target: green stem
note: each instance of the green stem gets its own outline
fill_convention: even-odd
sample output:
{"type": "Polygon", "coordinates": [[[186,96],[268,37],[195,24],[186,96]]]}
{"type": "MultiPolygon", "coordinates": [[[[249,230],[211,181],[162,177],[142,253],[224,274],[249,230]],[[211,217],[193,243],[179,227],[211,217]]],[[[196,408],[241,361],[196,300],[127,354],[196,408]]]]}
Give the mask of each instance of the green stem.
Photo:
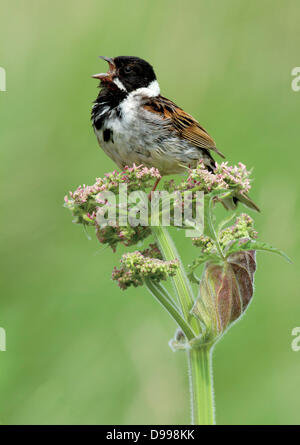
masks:
{"type": "Polygon", "coordinates": [[[220,256],[224,259],[224,256],[221,247],[219,243],[218,237],[216,233],[212,219],[212,205],[213,201],[211,197],[209,196],[205,196],[204,215],[204,229],[207,235],[215,241],[216,247],[218,252],[220,256]]]}
{"type": "Polygon", "coordinates": [[[155,283],[155,287],[159,290],[159,292],[163,294],[163,295],[174,307],[180,314],[182,316],[181,310],[180,309],[175,302],[165,287],[160,283],[155,283]]]}
{"type": "Polygon", "coordinates": [[[195,335],[191,328],[182,316],[168,298],[167,299],[164,293],[164,289],[161,289],[160,285],[156,284],[149,280],[146,280],[145,283],[148,289],[153,296],[159,301],[182,330],[188,340],[191,340],[195,335]]]}
{"type": "Polygon", "coordinates": [[[215,424],[214,417],[213,385],[213,380],[211,367],[212,365],[212,351],[210,346],[202,346],[201,348],[188,350],[190,378],[191,399],[192,411],[192,425],[211,425],[215,424]]]}
{"type": "MultiPolygon", "coordinates": [[[[204,345],[200,348],[195,348],[187,351],[189,364],[190,376],[190,385],[192,412],[192,424],[199,425],[210,425],[214,424],[213,389],[211,366],[211,346],[204,345]]],[[[185,332],[186,327],[181,321],[187,322],[187,326],[199,336],[200,328],[196,319],[192,317],[190,312],[194,304],[194,298],[191,286],[178,253],[175,245],[166,228],[161,226],[152,226],[151,228],[157,242],[165,260],[169,261],[176,259],[179,261],[179,269],[176,274],[172,279],[177,296],[181,306],[183,318],[177,318],[182,315],[174,312],[174,306],[166,308],[173,317],[188,338],[189,333],[185,332]]],[[[214,239],[217,239],[211,218],[211,203],[209,203],[208,212],[209,230],[213,231],[214,239]]],[[[171,302],[166,298],[163,304],[171,302]]],[[[154,292],[152,293],[158,298],[154,292]]]]}
{"type": "Polygon", "coordinates": [[[190,312],[194,304],[194,295],[188,278],[186,274],[175,245],[166,228],[162,226],[152,226],[151,228],[155,238],[159,246],[165,260],[170,261],[175,259],[179,261],[179,268],[176,274],[172,279],[177,296],[181,307],[182,313],[185,319],[192,327],[196,334],[199,334],[199,327],[196,319],[191,316],[190,312]]]}

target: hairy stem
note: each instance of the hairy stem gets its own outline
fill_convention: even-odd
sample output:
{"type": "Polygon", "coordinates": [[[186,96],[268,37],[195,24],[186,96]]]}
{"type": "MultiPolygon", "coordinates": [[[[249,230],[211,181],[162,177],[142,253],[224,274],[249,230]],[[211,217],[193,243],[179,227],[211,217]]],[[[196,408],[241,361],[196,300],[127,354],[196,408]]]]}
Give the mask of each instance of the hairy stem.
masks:
{"type": "Polygon", "coordinates": [[[197,321],[190,313],[191,310],[194,304],[194,295],[188,278],[174,243],[166,228],[162,226],[152,226],[151,229],[162,253],[164,259],[168,261],[177,259],[179,262],[179,268],[176,274],[172,279],[177,296],[181,307],[182,313],[185,319],[191,326],[196,334],[199,334],[199,327],[197,321]]]}
{"type": "Polygon", "coordinates": [[[193,331],[189,325],[176,308],[172,303],[169,298],[166,298],[166,296],[161,288],[161,286],[154,283],[150,280],[146,280],[145,283],[148,289],[153,296],[160,302],[170,315],[175,321],[185,335],[188,340],[191,340],[195,335],[193,331]]]}
{"type": "Polygon", "coordinates": [[[189,361],[190,381],[191,398],[192,420],[192,425],[212,425],[215,423],[214,416],[213,384],[212,369],[211,371],[212,363],[212,351],[210,346],[203,346],[197,349],[192,349],[187,352],[189,361]]]}
{"type": "MultiPolygon", "coordinates": [[[[190,375],[190,386],[192,413],[192,424],[199,425],[210,425],[214,424],[213,389],[211,366],[211,346],[204,345],[199,348],[192,348],[187,351],[190,375]]],[[[179,269],[176,274],[172,279],[177,296],[181,306],[183,320],[187,322],[188,327],[198,335],[200,332],[200,327],[196,319],[192,317],[190,312],[194,304],[194,298],[190,283],[174,243],[166,228],[161,226],[154,226],[152,230],[161,251],[165,260],[169,261],[176,259],[179,261],[179,269]]],[[[209,229],[213,230],[216,239],[216,236],[211,219],[211,207],[208,207],[209,229]]],[[[187,327],[178,323],[178,314],[175,314],[177,321],[172,313],[167,309],[177,322],[189,340],[188,333],[183,330],[187,327]]],[[[166,300],[170,305],[170,300],[166,300]]],[[[153,293],[157,298],[159,297],[153,293]]]]}

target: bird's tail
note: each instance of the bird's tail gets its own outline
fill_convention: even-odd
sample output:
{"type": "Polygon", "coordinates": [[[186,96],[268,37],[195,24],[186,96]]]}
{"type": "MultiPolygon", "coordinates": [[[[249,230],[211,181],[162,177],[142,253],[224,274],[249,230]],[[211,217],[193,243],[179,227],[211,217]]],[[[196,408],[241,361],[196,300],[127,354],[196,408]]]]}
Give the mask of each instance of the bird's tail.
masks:
{"type": "Polygon", "coordinates": [[[224,206],[227,210],[235,210],[239,201],[249,208],[258,212],[260,212],[259,208],[249,196],[245,193],[239,193],[237,192],[231,197],[226,198],[221,201],[224,206]]]}

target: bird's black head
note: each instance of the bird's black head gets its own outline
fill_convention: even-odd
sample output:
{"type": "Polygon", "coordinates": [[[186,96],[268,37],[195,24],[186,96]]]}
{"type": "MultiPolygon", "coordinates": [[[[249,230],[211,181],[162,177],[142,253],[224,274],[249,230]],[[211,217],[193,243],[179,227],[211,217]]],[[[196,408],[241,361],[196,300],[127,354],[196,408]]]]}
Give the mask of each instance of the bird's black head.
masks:
{"type": "Polygon", "coordinates": [[[101,80],[101,86],[106,86],[112,83],[118,87],[119,89],[127,91],[129,93],[139,88],[147,88],[156,78],[153,68],[150,64],[141,58],[129,56],[120,56],[115,58],[101,57],[109,63],[109,69],[108,73],[102,73],[94,75],[93,77],[101,80]]]}

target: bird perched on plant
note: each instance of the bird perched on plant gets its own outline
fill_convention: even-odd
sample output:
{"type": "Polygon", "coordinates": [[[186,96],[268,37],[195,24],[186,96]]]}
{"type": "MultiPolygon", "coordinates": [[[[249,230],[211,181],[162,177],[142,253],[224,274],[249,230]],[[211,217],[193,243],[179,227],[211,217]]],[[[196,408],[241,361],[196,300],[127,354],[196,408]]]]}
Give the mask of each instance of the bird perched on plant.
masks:
{"type": "MultiPolygon", "coordinates": [[[[181,173],[188,168],[195,168],[202,161],[207,169],[213,173],[215,166],[215,162],[212,156],[213,152],[224,158],[223,154],[218,150],[213,140],[202,126],[190,115],[170,100],[160,95],[160,88],[153,67],[147,62],[141,58],[129,56],[121,56],[113,58],[100,57],[109,63],[109,71],[91,76],[100,80],[100,91],[92,109],[92,122],[99,144],[108,156],[122,169],[126,166],[138,165],[142,164],[148,167],[155,167],[164,175],[181,173]]],[[[257,206],[249,199],[248,206],[257,210],[257,206]]]]}

